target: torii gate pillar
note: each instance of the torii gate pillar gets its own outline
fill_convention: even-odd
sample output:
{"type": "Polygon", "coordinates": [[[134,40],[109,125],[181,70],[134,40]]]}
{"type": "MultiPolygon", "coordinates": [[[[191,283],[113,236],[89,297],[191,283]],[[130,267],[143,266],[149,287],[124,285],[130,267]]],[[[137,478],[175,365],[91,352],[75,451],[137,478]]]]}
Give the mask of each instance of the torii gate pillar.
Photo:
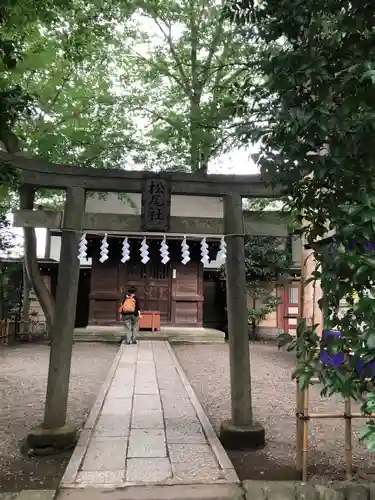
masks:
{"type": "Polygon", "coordinates": [[[27,437],[27,442],[30,448],[35,449],[43,448],[52,452],[57,449],[69,448],[75,445],[77,434],[77,429],[66,422],[73,340],[74,324],[78,289],[80,264],[77,253],[85,206],[85,192],[83,188],[72,187],[67,189],[64,214],[61,249],[56,296],[56,307],[52,332],[45,410],[43,423],[30,431],[27,437]]]}
{"type": "Polygon", "coordinates": [[[231,449],[253,449],[263,447],[265,443],[265,430],[260,424],[253,421],[251,396],[251,379],[248,328],[246,279],[245,270],[245,239],[243,219],[242,199],[239,194],[227,194],[224,199],[224,228],[227,247],[226,276],[228,320],[228,333],[230,364],[231,399],[232,419],[222,423],[220,431],[220,438],[224,447],[231,449]]]}

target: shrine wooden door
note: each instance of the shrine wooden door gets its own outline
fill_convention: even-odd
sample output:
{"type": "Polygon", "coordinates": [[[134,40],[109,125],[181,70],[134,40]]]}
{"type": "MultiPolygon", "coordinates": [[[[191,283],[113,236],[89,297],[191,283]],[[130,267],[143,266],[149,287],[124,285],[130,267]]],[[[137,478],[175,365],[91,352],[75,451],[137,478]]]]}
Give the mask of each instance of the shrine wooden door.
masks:
{"type": "Polygon", "coordinates": [[[165,265],[161,263],[155,263],[157,264],[147,266],[147,282],[145,304],[147,310],[154,310],[160,312],[161,321],[167,324],[170,320],[171,298],[171,281],[170,270],[171,268],[169,264],[165,265]]]}
{"type": "Polygon", "coordinates": [[[156,262],[150,262],[145,265],[140,263],[134,264],[129,264],[124,267],[124,272],[122,280],[124,285],[123,289],[125,293],[127,287],[132,286],[136,287],[136,293],[140,301],[141,311],[160,311],[161,322],[166,323],[170,323],[171,307],[171,266],[156,262]]]}

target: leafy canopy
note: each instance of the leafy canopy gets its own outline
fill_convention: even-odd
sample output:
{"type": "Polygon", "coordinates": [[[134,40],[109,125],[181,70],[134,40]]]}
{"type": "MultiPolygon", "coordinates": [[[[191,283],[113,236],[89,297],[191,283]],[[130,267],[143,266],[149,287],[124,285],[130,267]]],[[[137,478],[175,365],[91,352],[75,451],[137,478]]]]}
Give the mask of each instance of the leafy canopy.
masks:
{"type": "Polygon", "coordinates": [[[251,288],[253,284],[260,283],[268,284],[274,282],[284,276],[289,271],[291,263],[291,256],[287,246],[286,238],[271,236],[252,236],[247,238],[245,245],[245,262],[246,278],[251,292],[251,288]]]}
{"type": "Polygon", "coordinates": [[[154,1],[138,1],[136,11],[123,26],[124,31],[119,68],[124,108],[142,123],[139,133],[139,147],[135,149],[134,161],[149,168],[190,170],[205,173],[210,162],[233,147],[237,142],[234,125],[233,109],[234,93],[227,91],[244,80],[244,63],[253,53],[252,47],[243,43],[242,37],[234,31],[228,19],[223,14],[224,1],[210,0],[191,0],[184,2],[176,0],[154,1]]]}
{"type": "MultiPolygon", "coordinates": [[[[126,2],[88,2],[62,0],[58,2],[7,3],[3,8],[1,41],[5,43],[7,50],[0,51],[0,142],[6,151],[15,152],[22,150],[31,155],[39,155],[58,163],[74,163],[96,167],[119,167],[126,156],[134,128],[129,118],[124,114],[113,85],[113,55],[118,45],[119,34],[115,29],[120,19],[127,15],[128,7],[126,2]]],[[[2,165],[0,172],[0,201],[5,207],[11,203],[10,190],[14,189],[17,178],[14,171],[6,165],[2,165]]]]}
{"type": "MultiPolygon", "coordinates": [[[[49,2],[36,1],[29,4],[21,0],[17,4],[11,1],[3,3],[0,18],[1,23],[0,52],[0,144],[7,152],[14,153],[24,151],[31,155],[39,154],[53,161],[83,164],[95,167],[119,166],[122,162],[128,139],[131,135],[129,121],[119,105],[113,88],[112,75],[113,64],[111,55],[115,50],[118,37],[117,24],[129,13],[128,1],[110,0],[85,2],[81,0],[49,2]]],[[[34,229],[25,229],[25,255],[26,265],[33,287],[45,314],[50,330],[53,324],[54,304],[50,292],[46,287],[39,271],[36,253],[36,238],[34,229]]],[[[17,173],[8,164],[2,164],[0,171],[0,204],[8,209],[17,188],[17,173]]],[[[32,209],[34,192],[24,187],[20,196],[22,208],[32,209]]]]}
{"type": "MultiPolygon", "coordinates": [[[[244,143],[260,139],[260,152],[258,160],[263,172],[271,180],[282,184],[295,217],[303,227],[304,238],[312,245],[329,230],[335,233],[333,244],[316,246],[315,256],[323,270],[317,270],[313,277],[321,280],[328,328],[339,329],[342,340],[333,340],[327,348],[349,351],[367,361],[375,360],[374,307],[375,254],[373,244],[375,240],[375,152],[372,144],[375,130],[375,4],[369,1],[299,0],[263,0],[254,5],[245,1],[237,4],[237,13],[246,11],[246,15],[235,18],[250,41],[259,43],[258,63],[249,62],[249,73],[257,70],[262,86],[242,87],[244,98],[255,92],[261,115],[250,111],[242,115],[243,125],[240,130],[244,143]],[[349,304],[345,310],[338,307],[343,299],[349,304]],[[354,301],[353,290],[358,295],[354,301]]],[[[316,362],[319,358],[318,339],[314,329],[302,322],[298,329],[299,339],[289,346],[298,350],[300,363],[296,374],[303,375],[306,385],[313,374],[318,374],[323,384],[325,395],[337,392],[359,398],[368,388],[354,366],[348,364],[335,371],[316,362]]],[[[369,429],[369,446],[375,450],[374,432],[369,429]]],[[[368,395],[369,404],[374,400],[374,392],[368,395]]]]}

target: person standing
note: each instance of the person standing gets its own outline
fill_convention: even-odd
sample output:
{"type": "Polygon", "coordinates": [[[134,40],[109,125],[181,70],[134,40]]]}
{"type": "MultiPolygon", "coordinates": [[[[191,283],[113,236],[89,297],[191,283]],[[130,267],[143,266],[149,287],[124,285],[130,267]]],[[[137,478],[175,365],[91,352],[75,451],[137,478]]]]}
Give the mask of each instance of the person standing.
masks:
{"type": "Polygon", "coordinates": [[[120,308],[120,312],[124,321],[125,339],[126,344],[137,344],[138,323],[140,315],[139,301],[136,295],[136,291],[134,287],[129,287],[126,295],[123,300],[122,304],[120,308]]]}

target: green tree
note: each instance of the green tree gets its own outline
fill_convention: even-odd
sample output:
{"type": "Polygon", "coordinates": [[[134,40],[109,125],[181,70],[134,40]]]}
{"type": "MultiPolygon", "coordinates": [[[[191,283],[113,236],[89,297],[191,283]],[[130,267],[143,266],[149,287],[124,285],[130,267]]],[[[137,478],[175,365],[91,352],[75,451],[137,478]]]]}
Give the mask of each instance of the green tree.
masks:
{"type": "Polygon", "coordinates": [[[0,213],[0,256],[7,256],[10,251],[16,246],[15,237],[11,231],[11,227],[10,223],[5,214],[0,213]]]}
{"type": "Polygon", "coordinates": [[[4,262],[4,258],[10,257],[13,251],[17,250],[18,245],[15,236],[11,230],[11,226],[9,221],[4,213],[0,213],[0,319],[8,318],[12,314],[19,312],[20,301],[21,293],[20,289],[22,272],[20,264],[16,262],[4,262]]]}
{"type": "MultiPolygon", "coordinates": [[[[24,88],[28,94],[36,96],[32,113],[24,120],[18,122],[14,130],[19,137],[23,137],[23,149],[31,155],[36,155],[57,163],[67,163],[98,168],[116,168],[120,167],[133,143],[134,127],[129,117],[123,113],[121,102],[116,94],[111,77],[113,50],[110,45],[103,52],[103,39],[99,37],[85,38],[79,57],[70,57],[66,50],[61,50],[63,38],[59,32],[52,33],[47,37],[39,31],[29,42],[22,61],[17,68],[17,73],[12,75],[12,80],[24,88]]],[[[114,45],[117,41],[115,37],[106,41],[114,45]]]]}
{"type": "Polygon", "coordinates": [[[22,292],[22,265],[18,262],[0,262],[0,319],[12,318],[16,318],[20,319],[20,315],[22,292]]]}
{"type": "Polygon", "coordinates": [[[231,149],[237,141],[233,117],[234,96],[228,93],[228,89],[243,82],[245,78],[243,64],[252,54],[252,46],[243,43],[242,37],[235,33],[229,21],[223,14],[224,1],[204,0],[191,0],[180,2],[175,0],[157,1],[138,1],[134,15],[124,25],[124,34],[121,52],[120,75],[119,79],[123,89],[122,94],[126,110],[142,122],[140,147],[136,149],[135,161],[150,168],[189,170],[193,172],[205,174],[210,162],[223,153],[231,149]]]}
{"type": "MultiPolygon", "coordinates": [[[[124,158],[129,122],[125,120],[111,86],[111,53],[116,45],[116,23],[126,13],[126,3],[105,2],[100,8],[95,2],[63,2],[55,4],[34,3],[31,9],[10,3],[3,7],[3,29],[2,41],[8,41],[15,55],[9,65],[9,54],[2,50],[1,54],[3,65],[0,76],[0,141],[7,152],[15,153],[39,154],[54,161],[82,163],[91,166],[106,167],[113,164],[118,165],[124,158]]],[[[40,274],[36,256],[35,230],[27,227],[24,231],[25,257],[27,271],[50,328],[53,322],[54,304],[40,274]]],[[[16,187],[17,173],[8,165],[1,165],[2,203],[9,202],[9,193],[16,187]]],[[[22,187],[19,194],[21,208],[29,209],[33,207],[36,194],[28,188],[22,187]]]]}
{"type": "Polygon", "coordinates": [[[291,256],[287,250],[286,238],[267,236],[250,236],[245,243],[245,265],[248,295],[251,300],[252,304],[248,311],[249,324],[252,326],[251,339],[257,339],[257,328],[260,322],[264,320],[269,314],[275,311],[277,307],[281,302],[281,298],[273,293],[276,283],[282,278],[286,278],[290,269],[291,263],[291,256]]]}
{"type": "Polygon", "coordinates": [[[78,62],[83,58],[84,48],[88,46],[90,51],[94,41],[99,49],[99,41],[112,36],[115,20],[122,18],[118,8],[123,2],[102,2],[99,8],[95,1],[91,2],[73,2],[69,0],[58,0],[54,2],[37,1],[31,2],[8,0],[2,3],[0,14],[1,31],[0,40],[0,139],[7,150],[19,149],[19,139],[13,132],[13,128],[17,121],[27,118],[34,110],[33,104],[37,104],[37,95],[30,93],[22,81],[17,78],[18,71],[24,71],[26,63],[32,76],[33,69],[40,67],[41,54],[51,61],[52,56],[63,57],[67,60],[78,62]],[[38,61],[36,68],[33,68],[33,58],[35,54],[34,62],[38,61]],[[47,45],[50,39],[52,44],[47,45]],[[54,47],[56,52],[52,52],[54,47]]]}
{"type": "MultiPolygon", "coordinates": [[[[349,351],[367,361],[375,360],[375,315],[373,291],[375,279],[375,222],[375,155],[372,144],[375,127],[375,47],[375,5],[371,2],[314,0],[277,2],[273,0],[265,0],[254,6],[246,1],[238,5],[236,20],[252,39],[259,41],[259,55],[256,69],[264,85],[258,89],[259,101],[268,103],[257,123],[257,114],[249,113],[243,117],[242,137],[245,142],[261,138],[259,161],[263,171],[272,181],[283,184],[292,212],[303,227],[304,238],[312,245],[329,230],[336,233],[330,245],[315,246],[317,261],[323,265],[323,272],[316,271],[313,278],[321,280],[329,326],[341,331],[342,338],[332,342],[328,349],[349,351]],[[341,299],[346,299],[349,306],[344,312],[339,308],[341,299]],[[353,299],[353,290],[357,292],[358,300],[353,299]]],[[[299,339],[288,346],[298,350],[300,362],[297,373],[306,385],[315,373],[321,378],[324,394],[340,393],[346,396],[360,398],[368,387],[352,365],[346,364],[336,371],[317,363],[317,338],[314,327],[308,329],[303,321],[298,327],[299,339]]],[[[375,393],[370,391],[364,411],[375,411],[375,393]]],[[[371,424],[368,435],[370,448],[375,449],[375,429],[371,424]]],[[[254,65],[250,60],[249,71],[254,72],[254,65]]],[[[244,86],[244,97],[249,91],[244,86]]]]}
{"type": "MultiPolygon", "coordinates": [[[[248,321],[251,328],[250,338],[254,340],[257,339],[257,328],[261,322],[271,313],[275,311],[277,307],[281,302],[281,298],[273,293],[276,283],[287,278],[291,265],[291,256],[288,250],[287,239],[282,237],[266,236],[248,236],[245,242],[245,267],[248,299],[250,300],[251,305],[248,309],[248,321]]],[[[225,264],[222,268],[222,272],[225,277],[225,264]]]]}

